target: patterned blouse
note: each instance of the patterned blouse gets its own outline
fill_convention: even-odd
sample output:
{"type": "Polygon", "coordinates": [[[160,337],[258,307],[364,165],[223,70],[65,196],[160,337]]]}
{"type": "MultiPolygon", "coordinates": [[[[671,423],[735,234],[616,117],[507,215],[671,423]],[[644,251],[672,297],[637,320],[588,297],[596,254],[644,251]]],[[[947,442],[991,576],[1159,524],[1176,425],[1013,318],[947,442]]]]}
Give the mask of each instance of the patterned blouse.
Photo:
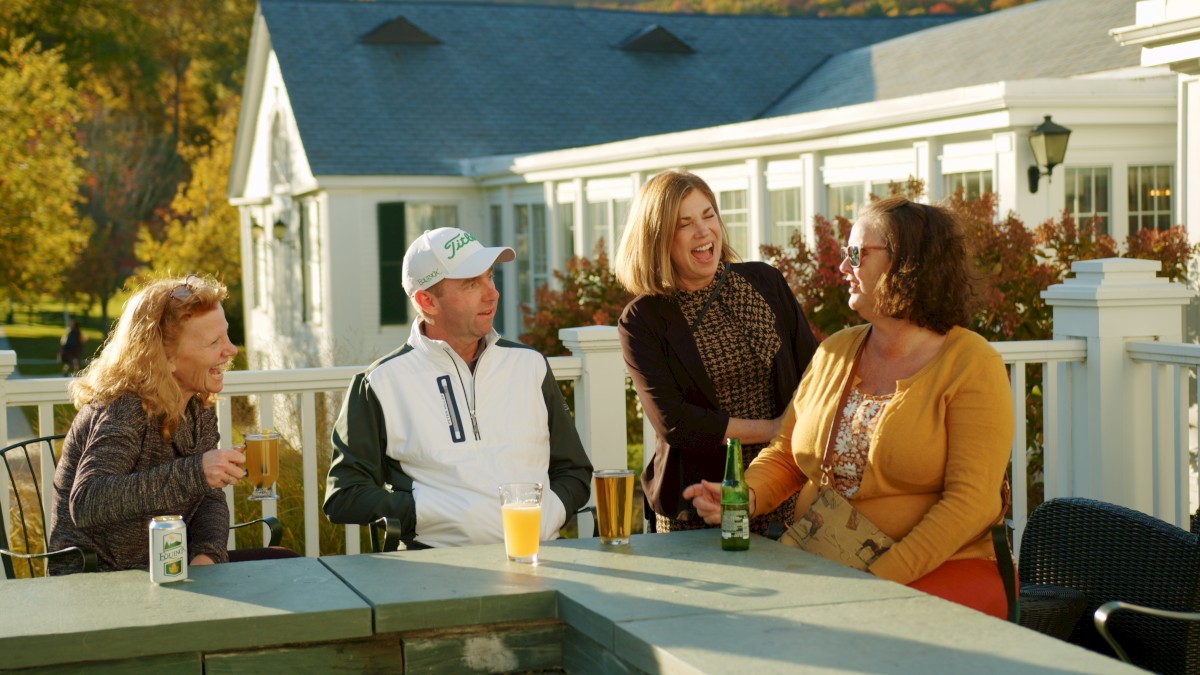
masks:
{"type": "MultiPolygon", "coordinates": [[[[697,323],[697,319],[722,275],[717,275],[707,288],[694,291],[679,290],[675,295],[685,319],[693,329],[693,335],[707,374],[714,385],[720,408],[734,417],[749,419],[769,419],[774,417],[774,396],[771,388],[773,361],[782,344],[776,329],[774,313],[758,291],[741,275],[726,266],[723,274],[728,277],[717,291],[717,296],[697,323]],[[765,387],[747,387],[747,382],[767,383],[765,387]]],[[[765,444],[743,446],[744,459],[748,462],[765,444]]]]}
{"type": "Polygon", "coordinates": [[[831,482],[832,487],[847,499],[853,498],[859,490],[869,452],[871,438],[880,417],[895,393],[880,395],[864,394],[855,386],[851,391],[842,412],[841,421],[834,442],[831,482]]]}

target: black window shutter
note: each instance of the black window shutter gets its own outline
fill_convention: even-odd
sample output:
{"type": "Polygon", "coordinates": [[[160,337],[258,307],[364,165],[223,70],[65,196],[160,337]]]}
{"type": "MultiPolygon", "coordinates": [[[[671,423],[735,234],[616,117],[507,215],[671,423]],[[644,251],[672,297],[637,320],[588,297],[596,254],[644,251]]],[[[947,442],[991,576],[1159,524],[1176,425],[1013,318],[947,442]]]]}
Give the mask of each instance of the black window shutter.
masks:
{"type": "Polygon", "coordinates": [[[391,202],[377,204],[377,220],[379,267],[379,303],[381,325],[408,324],[408,300],[402,284],[402,270],[403,258],[407,248],[405,214],[405,202],[391,202]]]}

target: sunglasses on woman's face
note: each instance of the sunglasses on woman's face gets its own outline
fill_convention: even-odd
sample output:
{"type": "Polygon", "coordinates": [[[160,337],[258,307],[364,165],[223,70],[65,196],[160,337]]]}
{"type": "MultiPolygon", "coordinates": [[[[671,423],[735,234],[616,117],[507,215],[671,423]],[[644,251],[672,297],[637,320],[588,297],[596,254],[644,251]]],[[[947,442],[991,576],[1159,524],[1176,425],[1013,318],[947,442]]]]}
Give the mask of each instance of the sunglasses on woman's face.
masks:
{"type": "Polygon", "coordinates": [[[873,250],[889,250],[884,246],[851,245],[842,248],[843,259],[848,258],[852,267],[857,268],[861,266],[862,257],[864,256],[866,251],[873,250]]]}

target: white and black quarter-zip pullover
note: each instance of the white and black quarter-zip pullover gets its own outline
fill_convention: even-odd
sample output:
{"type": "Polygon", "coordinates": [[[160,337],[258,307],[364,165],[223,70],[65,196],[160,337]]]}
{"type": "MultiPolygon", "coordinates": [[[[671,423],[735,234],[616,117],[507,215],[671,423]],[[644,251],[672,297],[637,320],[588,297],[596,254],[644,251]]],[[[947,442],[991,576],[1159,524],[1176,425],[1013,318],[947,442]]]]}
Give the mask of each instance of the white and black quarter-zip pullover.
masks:
{"type": "Polygon", "coordinates": [[[493,330],[486,338],[473,370],[446,342],[430,339],[421,331],[419,317],[413,324],[407,344],[354,377],[332,434],[333,454],[323,509],[332,522],[366,524],[384,516],[400,520],[405,541],[436,547],[503,542],[497,487],[507,482],[538,482],[544,485],[541,539],[553,539],[568,517],[588,502],[592,468],[545,356],[525,345],[504,340],[493,330]]]}

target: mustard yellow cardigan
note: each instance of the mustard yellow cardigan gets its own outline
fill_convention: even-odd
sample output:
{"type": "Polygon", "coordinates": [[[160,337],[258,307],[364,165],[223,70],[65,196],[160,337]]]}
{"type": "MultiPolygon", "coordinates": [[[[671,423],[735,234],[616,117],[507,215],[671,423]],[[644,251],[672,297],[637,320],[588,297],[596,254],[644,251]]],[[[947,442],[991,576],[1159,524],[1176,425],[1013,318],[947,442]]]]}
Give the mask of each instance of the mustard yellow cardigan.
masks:
{"type": "MultiPolygon", "coordinates": [[[[994,558],[988,529],[1001,519],[1001,487],[1009,457],[1014,425],[1009,380],[1000,356],[981,336],[959,327],[951,329],[940,353],[914,376],[897,382],[896,394],[884,410],[873,433],[860,489],[851,503],[897,543],[869,568],[878,577],[906,584],[925,575],[949,559],[994,558]]],[[[746,480],[756,495],[756,513],[767,513],[796,490],[802,490],[796,506],[798,515],[807,509],[817,494],[819,469],[837,404],[860,342],[867,336],[867,324],[840,331],[821,344],[798,388],[775,441],[758,456],[747,470],[746,480]]]]}

